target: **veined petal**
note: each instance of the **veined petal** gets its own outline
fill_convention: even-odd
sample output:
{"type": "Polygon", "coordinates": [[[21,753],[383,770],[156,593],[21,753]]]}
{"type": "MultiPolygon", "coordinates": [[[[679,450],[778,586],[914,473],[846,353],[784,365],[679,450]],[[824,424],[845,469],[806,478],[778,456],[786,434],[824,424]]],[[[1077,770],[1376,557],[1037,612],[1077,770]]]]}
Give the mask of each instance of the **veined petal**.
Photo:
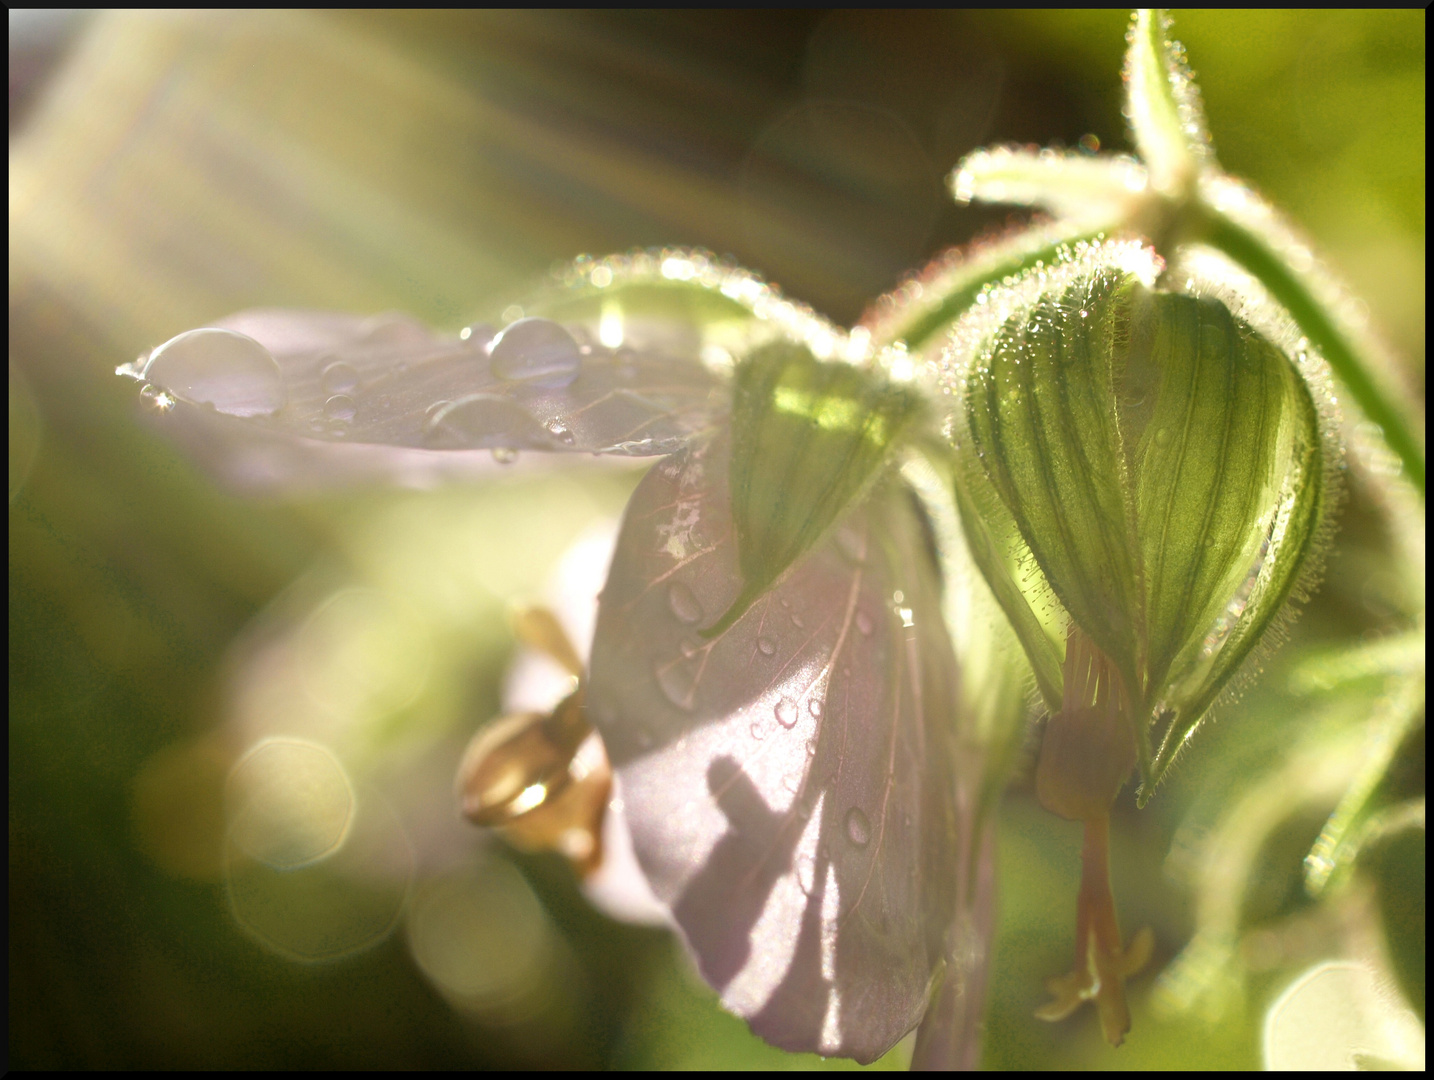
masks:
{"type": "Polygon", "coordinates": [[[729,486],[730,449],[725,434],[682,451],[648,473],[629,505],[599,613],[588,705],[617,774],[637,857],[658,899],[669,907],[706,979],[759,1035],[782,1047],[873,1060],[921,1020],[954,907],[959,842],[953,791],[956,671],[941,613],[938,581],[920,516],[903,487],[884,480],[778,583],[712,641],[695,633],[706,617],[729,608],[743,588],[729,486]]]}

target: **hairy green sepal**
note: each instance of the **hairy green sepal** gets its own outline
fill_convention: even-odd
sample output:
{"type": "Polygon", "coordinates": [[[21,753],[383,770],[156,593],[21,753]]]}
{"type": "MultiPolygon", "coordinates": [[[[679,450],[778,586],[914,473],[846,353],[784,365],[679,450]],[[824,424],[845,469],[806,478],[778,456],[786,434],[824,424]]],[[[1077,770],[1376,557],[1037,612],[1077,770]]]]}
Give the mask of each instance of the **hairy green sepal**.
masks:
{"type": "Polygon", "coordinates": [[[1022,306],[987,338],[960,386],[958,490],[972,551],[1032,660],[1040,689],[1053,711],[1061,707],[1059,671],[1068,621],[1080,627],[1118,668],[1130,693],[1146,793],[1284,605],[1313,541],[1325,493],[1318,415],[1304,381],[1284,354],[1234,315],[1219,300],[1151,290],[1132,275],[1108,266],[1070,277],[1022,306]],[[1161,746],[1152,756],[1148,728],[1157,715],[1166,721],[1161,746]]]}
{"type": "Polygon", "coordinates": [[[735,374],[731,477],[733,508],[743,589],[729,610],[702,635],[711,639],[727,629],[824,535],[840,514],[866,492],[919,410],[916,396],[871,372],[843,363],[818,361],[804,345],[777,341],[757,349],[738,366],[735,374]]]}

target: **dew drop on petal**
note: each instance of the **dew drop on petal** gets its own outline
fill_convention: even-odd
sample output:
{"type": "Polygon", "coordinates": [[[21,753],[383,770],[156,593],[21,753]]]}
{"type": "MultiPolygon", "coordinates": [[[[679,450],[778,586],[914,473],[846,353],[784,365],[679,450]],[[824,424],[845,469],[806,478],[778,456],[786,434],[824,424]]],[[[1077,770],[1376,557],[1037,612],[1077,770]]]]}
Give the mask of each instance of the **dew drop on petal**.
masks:
{"type": "Polygon", "coordinates": [[[329,364],[323,368],[320,378],[321,386],[326,393],[332,395],[353,393],[359,386],[358,372],[349,364],[342,361],[336,361],[329,364]]]}
{"type": "Polygon", "coordinates": [[[760,637],[757,642],[758,651],[764,656],[770,657],[774,655],[776,648],[773,642],[769,639],[765,637],[760,637]]]}
{"type": "Polygon", "coordinates": [[[856,847],[863,848],[869,843],[871,836],[871,829],[868,817],[859,807],[852,807],[847,813],[845,823],[848,840],[856,847]]]}
{"type": "Polygon", "coordinates": [[[796,627],[799,630],[808,625],[802,621],[802,617],[794,611],[792,614],[792,625],[796,627]]]}
{"type": "Polygon", "coordinates": [[[814,737],[806,742],[806,754],[809,756],[815,756],[817,748],[817,739],[814,737]]]}
{"type": "Polygon", "coordinates": [[[571,334],[559,324],[545,319],[527,318],[511,323],[494,340],[490,352],[492,372],[500,379],[527,382],[541,387],[560,388],[570,385],[578,376],[582,360],[578,344],[571,334]]]}
{"type": "Polygon", "coordinates": [[[442,405],[431,406],[423,435],[425,445],[438,449],[499,446],[508,448],[546,444],[549,435],[522,406],[496,394],[474,393],[442,405]]]}
{"type": "Polygon", "coordinates": [[[689,624],[694,623],[702,617],[703,612],[700,604],[691,590],[687,585],[681,582],[675,582],[668,589],[668,600],[669,606],[674,615],[681,621],[689,624]]]}
{"type": "Polygon", "coordinates": [[[814,718],[820,718],[823,711],[823,706],[821,700],[813,697],[809,702],[808,707],[809,711],[814,718]]]}
{"type": "Polygon", "coordinates": [[[563,425],[556,422],[547,425],[547,429],[554,438],[564,445],[569,446],[573,445],[575,441],[575,437],[571,431],[563,425]]]}
{"type": "Polygon", "coordinates": [[[754,721],[750,726],[750,732],[754,740],[760,741],[765,737],[766,731],[765,726],[759,721],[754,721]]]}
{"type": "Polygon", "coordinates": [[[873,623],[870,617],[863,611],[857,611],[855,618],[856,626],[860,633],[864,635],[870,635],[873,630],[873,623]]]}
{"type": "Polygon", "coordinates": [[[774,714],[779,724],[785,729],[790,729],[796,724],[799,714],[797,705],[792,699],[784,697],[775,705],[774,714]]]}
{"type": "Polygon", "coordinates": [[[496,447],[491,450],[491,454],[495,462],[501,465],[510,465],[517,461],[519,454],[517,450],[509,447],[496,447]]]}
{"type": "Polygon", "coordinates": [[[248,336],[229,330],[206,328],[180,334],[155,350],[145,365],[143,377],[179,397],[199,404],[212,404],[219,412],[242,417],[270,415],[284,406],[286,395],[281,372],[277,363],[265,347],[248,336]]]}
{"type": "Polygon", "coordinates": [[[175,398],[165,390],[152,384],[147,384],[140,390],[140,398],[160,411],[166,412],[175,405],[175,398]]]}
{"type": "Polygon", "coordinates": [[[689,711],[693,708],[696,688],[692,674],[684,663],[660,662],[656,666],[654,672],[659,688],[667,700],[675,706],[685,711],[689,711]]]}
{"type": "Polygon", "coordinates": [[[356,413],[356,404],[353,398],[345,394],[336,394],[327,399],[323,409],[325,417],[331,420],[346,421],[351,421],[356,413]]]}

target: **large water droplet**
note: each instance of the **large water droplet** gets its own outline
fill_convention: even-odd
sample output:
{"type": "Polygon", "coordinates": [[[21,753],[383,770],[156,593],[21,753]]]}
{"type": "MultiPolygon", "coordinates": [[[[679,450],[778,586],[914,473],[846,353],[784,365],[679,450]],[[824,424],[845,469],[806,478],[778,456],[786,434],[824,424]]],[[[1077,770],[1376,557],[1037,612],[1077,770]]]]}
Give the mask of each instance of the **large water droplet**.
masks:
{"type": "Polygon", "coordinates": [[[146,379],[189,401],[213,405],[219,412],[242,417],[269,415],[281,409],[287,399],[280,367],[266,348],[248,336],[229,330],[206,328],[181,334],[162,345],[151,354],[143,373],[146,379]]]}
{"type": "Polygon", "coordinates": [[[853,807],[847,812],[845,824],[848,839],[855,847],[862,848],[869,843],[871,836],[871,829],[868,817],[859,807],[853,807]]]}
{"type": "Polygon", "coordinates": [[[779,724],[785,729],[791,729],[797,722],[799,715],[797,704],[792,699],[784,697],[775,705],[774,714],[779,724]]]}
{"type": "Polygon", "coordinates": [[[433,409],[424,428],[424,443],[430,447],[443,449],[499,447],[510,449],[526,446],[545,446],[551,441],[548,433],[523,407],[508,399],[495,394],[475,393],[433,409]]]}
{"type": "Polygon", "coordinates": [[[344,394],[336,394],[325,401],[323,412],[328,419],[347,422],[352,420],[356,413],[356,403],[352,397],[344,394]]]}
{"type": "Polygon", "coordinates": [[[490,351],[492,372],[501,379],[528,382],[541,387],[560,388],[569,385],[577,378],[582,363],[578,344],[567,330],[555,322],[537,318],[518,319],[504,329],[493,342],[490,351]]]}
{"type": "Polygon", "coordinates": [[[757,642],[758,651],[764,656],[770,657],[776,652],[776,645],[769,639],[765,637],[760,637],[757,642]]]}
{"type": "Polygon", "coordinates": [[[866,612],[862,611],[857,611],[855,618],[856,626],[860,633],[864,635],[870,635],[873,630],[873,622],[866,612]]]}
{"type": "Polygon", "coordinates": [[[667,700],[675,706],[685,711],[690,711],[694,705],[696,687],[694,677],[686,663],[660,662],[655,667],[654,672],[659,688],[667,700]]]}
{"type": "Polygon", "coordinates": [[[702,617],[702,607],[691,590],[685,583],[675,582],[669,587],[668,596],[669,607],[675,616],[681,621],[689,624],[694,623],[702,617]]]}
{"type": "Polygon", "coordinates": [[[321,386],[326,393],[332,395],[353,393],[358,387],[359,379],[356,369],[344,361],[335,361],[324,367],[320,377],[321,386]]]}

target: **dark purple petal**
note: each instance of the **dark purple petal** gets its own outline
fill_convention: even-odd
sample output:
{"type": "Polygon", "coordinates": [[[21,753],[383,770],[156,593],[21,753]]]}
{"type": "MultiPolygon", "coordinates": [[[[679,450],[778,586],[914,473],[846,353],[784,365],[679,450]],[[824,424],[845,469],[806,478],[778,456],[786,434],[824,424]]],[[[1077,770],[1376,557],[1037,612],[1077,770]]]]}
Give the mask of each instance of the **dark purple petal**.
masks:
{"type": "Polygon", "coordinates": [[[957,676],[924,525],[904,488],[886,481],[723,634],[708,642],[696,632],[728,607],[741,589],[728,488],[729,445],[724,434],[677,453],[650,471],[630,502],[600,609],[589,691],[590,713],[619,777],[636,854],[657,898],[669,906],[706,980],[758,1034],[782,1048],[875,1060],[921,1020],[955,906],[958,851],[954,747],[957,676]]]}

